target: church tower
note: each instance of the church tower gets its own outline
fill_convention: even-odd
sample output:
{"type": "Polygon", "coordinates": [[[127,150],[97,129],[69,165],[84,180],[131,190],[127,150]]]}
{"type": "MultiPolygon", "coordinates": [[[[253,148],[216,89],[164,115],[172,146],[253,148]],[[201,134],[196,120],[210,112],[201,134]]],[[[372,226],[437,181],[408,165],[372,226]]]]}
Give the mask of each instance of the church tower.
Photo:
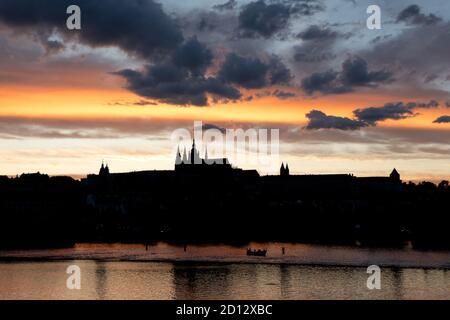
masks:
{"type": "Polygon", "coordinates": [[[289,167],[287,163],[285,167],[284,163],[282,163],[280,170],[280,176],[289,176],[289,167]]]}
{"type": "Polygon", "coordinates": [[[280,176],[284,176],[285,170],[284,164],[283,162],[280,168],[280,176]]]}
{"type": "Polygon", "coordinates": [[[394,168],[390,175],[390,179],[394,181],[399,182],[401,181],[400,175],[396,169],[394,168]]]}
{"type": "Polygon", "coordinates": [[[104,171],[104,161],[102,161],[101,167],[99,171],[99,175],[102,175],[104,171]]]}
{"type": "Polygon", "coordinates": [[[175,165],[177,165],[181,164],[182,160],[179,145],[177,149],[176,156],[175,165]]]}
{"type": "Polygon", "coordinates": [[[105,165],[104,161],[102,161],[102,163],[101,167],[99,171],[99,176],[105,176],[109,175],[110,171],[109,170],[108,164],[105,165]]]}
{"type": "Polygon", "coordinates": [[[201,164],[200,156],[199,152],[196,148],[195,139],[193,139],[192,150],[191,148],[190,157],[190,163],[193,164],[201,164]]]}
{"type": "Polygon", "coordinates": [[[189,162],[187,154],[186,148],[184,148],[184,152],[182,161],[184,165],[185,164],[188,164],[189,162]]]}

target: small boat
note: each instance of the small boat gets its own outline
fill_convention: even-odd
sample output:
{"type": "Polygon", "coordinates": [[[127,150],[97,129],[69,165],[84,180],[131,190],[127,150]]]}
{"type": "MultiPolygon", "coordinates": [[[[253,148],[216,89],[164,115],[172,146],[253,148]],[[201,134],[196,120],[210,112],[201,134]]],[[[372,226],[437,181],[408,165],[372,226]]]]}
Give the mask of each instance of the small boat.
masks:
{"type": "Polygon", "coordinates": [[[267,250],[263,250],[257,249],[259,250],[253,250],[249,248],[247,250],[247,255],[250,256],[256,256],[265,257],[267,253],[267,250]]]}

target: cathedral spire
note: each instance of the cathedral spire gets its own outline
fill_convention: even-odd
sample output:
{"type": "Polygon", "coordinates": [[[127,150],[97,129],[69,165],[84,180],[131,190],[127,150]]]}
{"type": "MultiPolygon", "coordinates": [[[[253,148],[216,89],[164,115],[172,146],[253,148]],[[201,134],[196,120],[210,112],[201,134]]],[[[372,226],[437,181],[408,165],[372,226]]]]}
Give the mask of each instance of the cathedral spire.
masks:
{"type": "Polygon", "coordinates": [[[196,159],[200,158],[199,157],[198,151],[196,150],[195,137],[193,140],[192,148],[190,154],[190,163],[192,164],[196,164],[196,159]]]}
{"type": "Polygon", "coordinates": [[[105,166],[105,161],[103,158],[102,162],[101,167],[99,171],[99,175],[101,176],[108,175],[109,173],[109,168],[107,162],[105,166]]]}
{"type": "Polygon", "coordinates": [[[180,150],[179,146],[178,146],[176,154],[176,158],[175,163],[176,165],[181,164],[182,160],[180,152],[180,150]]]}
{"type": "Polygon", "coordinates": [[[280,169],[280,176],[289,176],[289,167],[287,163],[286,162],[286,166],[283,162],[280,169]]]}
{"type": "Polygon", "coordinates": [[[184,164],[187,164],[188,162],[188,158],[187,154],[186,147],[184,149],[183,160],[182,160],[184,164]]]}

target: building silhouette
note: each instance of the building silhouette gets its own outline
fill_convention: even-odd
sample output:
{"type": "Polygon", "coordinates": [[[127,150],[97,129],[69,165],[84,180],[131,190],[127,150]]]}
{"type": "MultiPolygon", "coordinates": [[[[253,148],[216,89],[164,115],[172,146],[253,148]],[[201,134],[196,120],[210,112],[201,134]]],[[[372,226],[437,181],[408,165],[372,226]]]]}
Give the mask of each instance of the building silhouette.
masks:
{"type": "Polygon", "coordinates": [[[286,167],[283,162],[280,169],[280,176],[288,176],[290,175],[289,168],[288,164],[286,162],[286,167]]]}
{"type": "Polygon", "coordinates": [[[450,204],[450,190],[448,181],[442,181],[438,186],[428,181],[418,184],[402,182],[400,173],[395,169],[387,176],[357,177],[351,174],[294,174],[286,162],[281,163],[279,174],[260,176],[256,170],[245,170],[232,166],[227,158],[211,159],[206,149],[202,158],[194,140],[190,149],[176,152],[174,170],[154,170],[114,173],[106,162],[102,161],[99,172],[79,181],[68,177],[52,177],[41,173],[23,174],[14,178],[0,177],[0,211],[3,219],[0,225],[0,247],[66,246],[79,242],[128,242],[171,241],[179,243],[198,242],[202,243],[219,242],[247,243],[251,241],[278,241],[347,244],[401,245],[406,241],[423,248],[450,247],[448,208],[450,204]]]}
{"type": "Polygon", "coordinates": [[[401,180],[400,175],[396,169],[394,168],[390,175],[390,179],[393,181],[395,181],[400,182],[401,180]]]}
{"type": "Polygon", "coordinates": [[[103,160],[102,163],[101,167],[99,171],[99,176],[101,177],[108,176],[110,172],[109,169],[108,164],[105,165],[103,160]]]}
{"type": "Polygon", "coordinates": [[[200,153],[197,149],[196,144],[194,138],[191,149],[189,153],[187,153],[185,148],[182,156],[178,147],[176,155],[175,164],[175,171],[179,173],[185,172],[186,173],[200,173],[204,172],[220,174],[233,172],[233,168],[227,158],[209,158],[208,155],[207,149],[206,149],[204,158],[201,158],[200,153]]]}

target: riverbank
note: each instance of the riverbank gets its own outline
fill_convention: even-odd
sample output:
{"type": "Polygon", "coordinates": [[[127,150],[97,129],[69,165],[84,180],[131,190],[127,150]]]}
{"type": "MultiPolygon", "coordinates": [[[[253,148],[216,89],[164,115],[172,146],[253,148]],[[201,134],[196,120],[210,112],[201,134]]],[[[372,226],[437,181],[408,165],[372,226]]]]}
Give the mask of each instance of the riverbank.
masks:
{"type": "Polygon", "coordinates": [[[250,264],[274,264],[285,265],[366,267],[374,264],[382,267],[450,269],[450,251],[429,251],[415,250],[410,248],[396,249],[314,245],[307,244],[271,243],[250,243],[249,247],[267,249],[267,257],[252,257],[246,255],[246,247],[242,246],[218,245],[198,245],[180,246],[164,243],[145,246],[141,244],[78,244],[72,248],[40,250],[12,250],[0,251],[0,262],[29,261],[57,261],[80,260],[105,261],[150,262],[195,263],[218,264],[218,263],[233,264],[245,263],[250,264]],[[283,255],[282,247],[285,251],[283,255]]]}

